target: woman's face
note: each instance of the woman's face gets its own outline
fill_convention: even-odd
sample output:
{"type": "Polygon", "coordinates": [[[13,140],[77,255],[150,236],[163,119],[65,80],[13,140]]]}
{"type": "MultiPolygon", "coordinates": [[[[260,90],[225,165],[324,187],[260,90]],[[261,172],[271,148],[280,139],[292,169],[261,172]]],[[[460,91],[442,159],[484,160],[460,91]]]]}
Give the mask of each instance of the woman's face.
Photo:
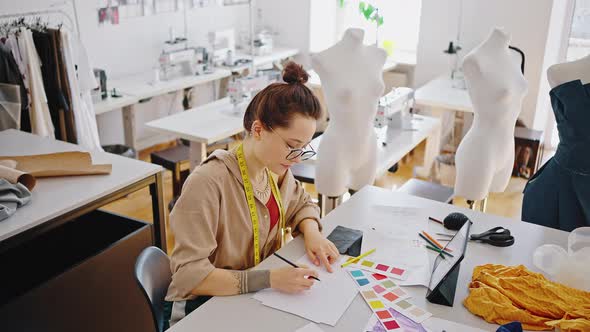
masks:
{"type": "Polygon", "coordinates": [[[253,127],[255,138],[255,153],[258,159],[270,170],[274,173],[280,175],[284,174],[292,165],[301,161],[301,156],[294,159],[286,159],[292,149],[303,149],[306,151],[311,150],[309,144],[316,129],[316,119],[298,114],[294,114],[290,121],[287,128],[278,127],[274,128],[264,128],[258,120],[254,122],[253,127]]]}

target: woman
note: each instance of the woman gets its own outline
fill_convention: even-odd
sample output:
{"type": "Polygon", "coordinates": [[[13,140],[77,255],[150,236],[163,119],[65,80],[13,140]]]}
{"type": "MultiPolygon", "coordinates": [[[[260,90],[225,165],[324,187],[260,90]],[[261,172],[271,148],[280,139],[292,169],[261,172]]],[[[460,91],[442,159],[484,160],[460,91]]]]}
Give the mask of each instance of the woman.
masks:
{"type": "Polygon", "coordinates": [[[309,145],[316,128],[316,120],[320,118],[321,111],[318,100],[305,85],[309,75],[300,66],[292,62],[285,67],[283,74],[284,83],[272,83],[254,97],[247,108],[244,118],[244,127],[249,135],[239,147],[230,151],[217,150],[192,172],[185,183],[180,197],[170,215],[170,226],[175,238],[175,246],[171,255],[172,281],[166,297],[166,319],[172,325],[212,296],[234,295],[270,288],[289,293],[295,293],[311,288],[314,282],[309,276],[318,276],[316,271],[307,267],[295,268],[288,266],[270,270],[248,270],[281,247],[283,229],[290,227],[294,236],[303,233],[307,255],[316,266],[323,265],[330,272],[339,255],[335,246],[320,233],[319,209],[289,170],[290,166],[316,154],[309,145]]]}

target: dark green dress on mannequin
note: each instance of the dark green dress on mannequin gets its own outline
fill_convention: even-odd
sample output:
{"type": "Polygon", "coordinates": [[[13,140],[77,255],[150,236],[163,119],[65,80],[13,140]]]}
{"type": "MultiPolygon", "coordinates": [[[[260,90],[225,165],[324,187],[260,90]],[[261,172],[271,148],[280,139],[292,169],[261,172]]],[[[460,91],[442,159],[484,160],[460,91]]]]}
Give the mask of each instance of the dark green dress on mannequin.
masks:
{"type": "Polygon", "coordinates": [[[579,80],[575,80],[554,87],[550,92],[551,100],[559,134],[560,142],[554,157],[545,164],[529,181],[525,187],[522,212],[522,219],[525,221],[566,231],[571,231],[576,228],[584,226],[590,226],[590,84],[584,84],[579,80]]]}

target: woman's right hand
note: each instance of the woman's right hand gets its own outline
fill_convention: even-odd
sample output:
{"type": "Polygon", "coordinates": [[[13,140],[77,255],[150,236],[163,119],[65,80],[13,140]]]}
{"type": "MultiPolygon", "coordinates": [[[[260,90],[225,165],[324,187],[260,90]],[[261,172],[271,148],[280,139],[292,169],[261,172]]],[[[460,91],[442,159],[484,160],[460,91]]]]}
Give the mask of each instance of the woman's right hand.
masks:
{"type": "Polygon", "coordinates": [[[318,273],[315,271],[306,267],[301,267],[297,268],[291,267],[283,267],[285,268],[274,269],[270,271],[270,287],[286,293],[290,293],[291,294],[300,292],[306,290],[308,290],[312,287],[316,280],[307,277],[310,276],[318,277],[318,273]]]}

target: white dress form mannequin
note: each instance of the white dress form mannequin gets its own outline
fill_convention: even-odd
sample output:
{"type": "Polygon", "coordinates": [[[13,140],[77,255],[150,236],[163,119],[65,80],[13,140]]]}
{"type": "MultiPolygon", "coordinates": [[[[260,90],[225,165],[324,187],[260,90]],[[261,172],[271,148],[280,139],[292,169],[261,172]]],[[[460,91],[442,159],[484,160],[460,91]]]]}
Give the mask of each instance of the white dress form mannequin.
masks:
{"type": "MultiPolygon", "coordinates": [[[[464,59],[463,68],[467,86],[474,110],[474,122],[456,151],[456,169],[455,194],[470,201],[476,201],[485,199],[489,192],[503,192],[507,187],[513,167],[514,159],[514,130],[516,121],[521,109],[522,101],[527,91],[528,85],[519,66],[509,48],[510,36],[500,28],[495,28],[484,42],[471,51],[464,59]]],[[[482,210],[486,209],[484,200],[482,210]]]]}
{"type": "Polygon", "coordinates": [[[347,189],[358,190],[364,186],[374,182],[377,162],[377,139],[374,129],[374,119],[376,115],[379,100],[384,90],[384,83],[382,77],[382,68],[386,59],[386,52],[374,46],[363,45],[364,31],[360,29],[348,29],[341,40],[328,49],[312,56],[311,60],[313,68],[320,76],[330,118],[328,125],[323,135],[318,151],[315,185],[320,194],[330,197],[337,197],[345,193],[347,189]]]}
{"type": "Polygon", "coordinates": [[[585,84],[590,83],[590,54],[580,59],[568,62],[553,65],[547,69],[547,77],[551,88],[555,87],[568,82],[579,79],[585,84]]]}

